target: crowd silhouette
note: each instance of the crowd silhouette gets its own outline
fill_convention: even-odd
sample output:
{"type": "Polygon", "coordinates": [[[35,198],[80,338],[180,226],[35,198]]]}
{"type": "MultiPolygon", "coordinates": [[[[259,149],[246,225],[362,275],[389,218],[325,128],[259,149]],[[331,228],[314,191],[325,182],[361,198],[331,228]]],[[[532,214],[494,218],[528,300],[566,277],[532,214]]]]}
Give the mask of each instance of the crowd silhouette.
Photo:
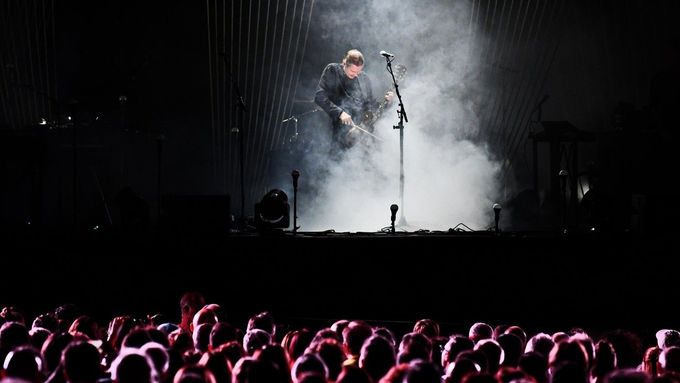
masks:
{"type": "Polygon", "coordinates": [[[281,326],[268,311],[251,316],[244,329],[227,321],[226,311],[218,304],[208,304],[199,292],[187,292],[180,299],[181,319],[175,324],[162,314],[150,315],[143,319],[123,315],[115,317],[104,327],[72,305],[62,305],[52,312],[39,315],[32,320],[13,307],[5,307],[0,314],[0,375],[2,382],[25,383],[367,383],[680,383],[680,331],[662,328],[653,334],[657,341],[644,345],[639,335],[625,330],[615,330],[593,338],[583,329],[573,328],[563,332],[529,334],[518,325],[496,325],[480,322],[472,324],[466,333],[445,334],[433,319],[421,319],[415,323],[410,331],[400,336],[388,327],[373,325],[361,320],[338,320],[318,329],[281,326]]]}

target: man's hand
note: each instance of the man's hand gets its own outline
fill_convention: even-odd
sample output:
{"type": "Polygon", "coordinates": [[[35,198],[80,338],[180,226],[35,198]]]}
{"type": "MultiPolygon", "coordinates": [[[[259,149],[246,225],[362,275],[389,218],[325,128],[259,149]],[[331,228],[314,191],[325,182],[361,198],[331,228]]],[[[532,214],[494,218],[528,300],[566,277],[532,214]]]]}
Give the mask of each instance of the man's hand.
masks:
{"type": "Polygon", "coordinates": [[[340,121],[341,119],[342,124],[347,125],[354,125],[352,118],[349,114],[343,111],[340,116],[340,121]]]}
{"type": "Polygon", "coordinates": [[[391,91],[387,91],[385,94],[384,99],[389,103],[391,103],[394,96],[394,93],[391,91]]]}

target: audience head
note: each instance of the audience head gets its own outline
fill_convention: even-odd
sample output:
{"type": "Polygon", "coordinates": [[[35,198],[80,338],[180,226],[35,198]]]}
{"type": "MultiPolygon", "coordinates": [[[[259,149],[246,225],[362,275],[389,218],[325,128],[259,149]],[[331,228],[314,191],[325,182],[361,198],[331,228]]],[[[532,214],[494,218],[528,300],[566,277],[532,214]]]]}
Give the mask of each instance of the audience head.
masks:
{"type": "Polygon", "coordinates": [[[430,362],[422,360],[414,360],[409,363],[409,367],[402,383],[440,383],[442,374],[440,369],[434,364],[430,362]]]}
{"type": "Polygon", "coordinates": [[[431,319],[421,319],[416,322],[413,329],[413,332],[420,333],[426,336],[430,339],[434,339],[440,335],[440,331],[439,324],[435,321],[431,319]]]}
{"type": "Polygon", "coordinates": [[[343,330],[347,327],[350,322],[350,321],[345,319],[341,319],[334,322],[330,327],[330,329],[334,331],[338,336],[342,338],[343,334],[343,330]]]}
{"type": "Polygon", "coordinates": [[[305,350],[310,344],[314,335],[310,330],[303,328],[304,329],[290,331],[284,335],[281,343],[284,348],[287,352],[291,360],[293,361],[303,354],[305,350]]]}
{"type": "Polygon", "coordinates": [[[665,349],[674,346],[680,346],[680,334],[677,330],[669,329],[663,329],[656,332],[655,336],[657,341],[657,346],[662,349],[665,349]]]}
{"type": "Polygon", "coordinates": [[[124,349],[116,358],[110,367],[111,377],[116,383],[157,383],[158,379],[153,364],[146,355],[137,350],[131,349],[124,349]]]}
{"type": "Polygon", "coordinates": [[[265,331],[260,329],[252,329],[244,335],[243,343],[243,347],[248,355],[253,355],[256,350],[260,349],[266,345],[270,344],[271,340],[271,335],[265,331]]]}
{"type": "Polygon", "coordinates": [[[262,330],[266,332],[271,336],[275,336],[275,325],[273,317],[270,313],[265,311],[257,314],[250,318],[248,322],[246,331],[250,331],[254,329],[258,329],[262,330]]]}
{"type": "Polygon", "coordinates": [[[190,326],[195,315],[201,308],[205,306],[205,299],[200,293],[196,292],[187,292],[183,294],[180,300],[181,318],[180,327],[186,331],[190,331],[191,330],[190,326]]]}
{"type": "Polygon", "coordinates": [[[75,319],[79,317],[81,313],[79,308],[73,304],[65,304],[56,308],[54,314],[55,319],[56,317],[58,331],[63,332],[67,332],[75,319]]]}
{"type": "Polygon", "coordinates": [[[488,324],[481,322],[477,322],[470,327],[468,336],[475,344],[481,340],[486,339],[491,339],[493,336],[493,328],[488,324]]]}
{"type": "Polygon", "coordinates": [[[312,373],[320,375],[324,377],[324,379],[328,379],[329,374],[326,366],[322,359],[318,355],[314,353],[308,353],[301,356],[295,361],[291,370],[291,375],[296,383],[304,374],[308,373],[312,373]]]}
{"type": "Polygon", "coordinates": [[[460,335],[456,335],[449,337],[449,339],[443,348],[441,358],[441,365],[444,369],[449,364],[455,361],[457,357],[462,351],[471,350],[474,348],[474,342],[467,337],[460,335]]]}
{"type": "Polygon", "coordinates": [[[209,344],[211,349],[215,349],[222,345],[232,341],[237,341],[242,338],[241,331],[229,323],[225,322],[219,322],[212,326],[209,336],[209,344]]]}
{"type": "Polygon", "coordinates": [[[217,383],[216,379],[212,372],[205,366],[193,365],[188,365],[179,369],[175,375],[172,383],[217,383]]]}
{"type": "Polygon", "coordinates": [[[366,323],[362,321],[351,321],[343,331],[343,344],[348,355],[357,356],[360,354],[361,348],[365,340],[369,338],[372,334],[372,328],[366,323]]]}
{"type": "Polygon", "coordinates": [[[503,362],[505,358],[504,352],[502,348],[496,340],[490,339],[481,339],[475,346],[474,351],[480,351],[486,356],[487,362],[487,367],[486,371],[492,374],[495,374],[499,367],[503,362]]]}
{"type": "Polygon", "coordinates": [[[429,338],[420,333],[412,332],[403,336],[399,346],[398,358],[397,359],[399,363],[408,363],[414,360],[419,359],[426,361],[430,361],[432,357],[432,344],[429,338]]]}
{"type": "Polygon", "coordinates": [[[335,381],[342,369],[343,364],[346,359],[342,345],[334,339],[325,339],[310,347],[309,351],[315,353],[322,359],[328,370],[329,380],[335,381]]]}
{"type": "Polygon", "coordinates": [[[39,352],[30,346],[24,345],[16,348],[8,352],[4,358],[3,367],[6,378],[14,378],[35,383],[42,383],[45,377],[45,373],[44,364],[39,352]]]}
{"type": "Polygon", "coordinates": [[[680,374],[680,347],[672,346],[662,350],[659,356],[659,365],[662,372],[667,373],[673,373],[680,374]]]}
{"type": "Polygon", "coordinates": [[[43,328],[48,330],[52,333],[58,331],[58,326],[57,321],[53,313],[46,313],[40,315],[36,317],[32,323],[32,328],[43,328]]]}
{"type": "Polygon", "coordinates": [[[62,355],[61,363],[63,367],[63,371],[66,381],[76,383],[95,383],[100,377],[101,373],[100,364],[101,360],[99,352],[95,346],[85,341],[76,341],[67,346],[62,355]]]}
{"type": "Polygon", "coordinates": [[[547,360],[549,356],[550,352],[555,344],[553,337],[545,333],[538,333],[530,338],[526,345],[525,349],[525,353],[532,352],[536,352],[540,354],[547,360]]]}
{"type": "Polygon", "coordinates": [[[365,369],[370,377],[375,382],[379,381],[396,363],[396,358],[395,351],[392,344],[386,339],[378,335],[373,335],[364,342],[361,351],[359,361],[359,367],[365,369]]]}

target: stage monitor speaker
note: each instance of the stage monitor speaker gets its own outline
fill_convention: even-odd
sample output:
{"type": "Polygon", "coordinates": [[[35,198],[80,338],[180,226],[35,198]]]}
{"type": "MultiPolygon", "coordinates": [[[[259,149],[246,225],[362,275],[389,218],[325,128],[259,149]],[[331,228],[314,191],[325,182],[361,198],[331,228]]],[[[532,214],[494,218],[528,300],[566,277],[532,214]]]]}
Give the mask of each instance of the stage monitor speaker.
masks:
{"type": "Polygon", "coordinates": [[[164,228],[176,231],[197,232],[225,232],[229,230],[231,225],[230,204],[230,199],[229,195],[166,195],[162,197],[161,221],[164,228]]]}

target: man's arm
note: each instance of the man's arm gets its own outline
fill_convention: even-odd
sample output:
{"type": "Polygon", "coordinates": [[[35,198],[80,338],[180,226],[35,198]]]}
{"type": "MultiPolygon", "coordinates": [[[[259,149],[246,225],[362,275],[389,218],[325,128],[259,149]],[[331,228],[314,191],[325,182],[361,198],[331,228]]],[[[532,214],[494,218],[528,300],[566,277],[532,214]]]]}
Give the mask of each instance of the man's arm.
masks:
{"type": "Polygon", "coordinates": [[[329,94],[332,94],[337,91],[338,85],[337,83],[338,77],[332,64],[328,64],[321,75],[315,96],[315,103],[323,109],[330,117],[334,122],[338,120],[343,112],[343,110],[329,99],[329,94]]]}

